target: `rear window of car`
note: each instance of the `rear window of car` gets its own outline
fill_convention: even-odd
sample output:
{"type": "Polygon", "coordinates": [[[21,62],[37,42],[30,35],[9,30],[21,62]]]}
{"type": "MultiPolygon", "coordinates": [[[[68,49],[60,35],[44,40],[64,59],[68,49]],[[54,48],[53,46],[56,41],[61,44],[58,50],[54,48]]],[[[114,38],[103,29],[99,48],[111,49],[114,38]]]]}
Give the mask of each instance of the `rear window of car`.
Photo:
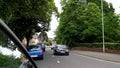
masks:
{"type": "Polygon", "coordinates": [[[35,45],[29,45],[27,49],[28,50],[36,50],[41,49],[39,46],[35,45]]]}
{"type": "Polygon", "coordinates": [[[67,48],[67,46],[63,45],[58,45],[58,48],[67,48]]]}

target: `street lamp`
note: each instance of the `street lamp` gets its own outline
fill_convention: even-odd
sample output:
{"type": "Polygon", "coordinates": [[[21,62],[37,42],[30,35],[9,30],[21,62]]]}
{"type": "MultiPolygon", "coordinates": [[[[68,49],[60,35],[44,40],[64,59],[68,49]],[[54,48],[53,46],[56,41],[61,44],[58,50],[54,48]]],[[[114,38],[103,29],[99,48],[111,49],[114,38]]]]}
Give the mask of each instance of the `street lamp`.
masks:
{"type": "Polygon", "coordinates": [[[105,48],[104,41],[104,22],[103,9],[103,0],[101,0],[101,4],[102,16],[102,31],[103,43],[103,54],[105,52],[105,48]]]}

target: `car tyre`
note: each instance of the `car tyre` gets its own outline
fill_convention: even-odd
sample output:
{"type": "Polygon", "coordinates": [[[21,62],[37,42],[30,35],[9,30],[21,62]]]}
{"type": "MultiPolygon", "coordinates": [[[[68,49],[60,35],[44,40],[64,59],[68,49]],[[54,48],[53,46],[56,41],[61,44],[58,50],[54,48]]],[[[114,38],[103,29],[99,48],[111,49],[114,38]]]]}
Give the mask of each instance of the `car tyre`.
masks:
{"type": "Polygon", "coordinates": [[[36,59],[43,60],[44,58],[44,57],[40,57],[36,59]]]}
{"type": "Polygon", "coordinates": [[[69,53],[66,53],[67,56],[69,56],[69,53]]]}
{"type": "Polygon", "coordinates": [[[55,53],[54,51],[53,55],[57,55],[56,51],[55,53]]]}

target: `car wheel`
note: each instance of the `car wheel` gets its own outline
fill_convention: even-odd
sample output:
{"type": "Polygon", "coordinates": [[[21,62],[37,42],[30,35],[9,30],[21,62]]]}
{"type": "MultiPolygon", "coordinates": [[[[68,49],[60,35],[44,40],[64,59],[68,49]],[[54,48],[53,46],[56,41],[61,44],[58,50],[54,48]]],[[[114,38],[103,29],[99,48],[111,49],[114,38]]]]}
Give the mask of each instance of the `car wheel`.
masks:
{"type": "Polygon", "coordinates": [[[69,55],[69,53],[66,53],[66,55],[69,55]]]}
{"type": "Polygon", "coordinates": [[[57,55],[56,51],[55,53],[54,51],[53,55],[57,55]]]}
{"type": "Polygon", "coordinates": [[[56,55],[56,53],[53,53],[53,55],[56,55]]]}

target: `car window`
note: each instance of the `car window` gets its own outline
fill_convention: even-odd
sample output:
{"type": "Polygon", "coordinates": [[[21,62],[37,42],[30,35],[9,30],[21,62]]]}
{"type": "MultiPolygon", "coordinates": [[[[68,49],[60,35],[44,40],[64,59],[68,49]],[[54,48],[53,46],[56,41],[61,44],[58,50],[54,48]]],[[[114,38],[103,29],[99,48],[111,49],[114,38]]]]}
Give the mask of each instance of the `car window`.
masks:
{"type": "Polygon", "coordinates": [[[64,45],[58,45],[58,48],[68,48],[64,45]]]}
{"type": "Polygon", "coordinates": [[[23,42],[22,44],[19,39],[17,37],[5,23],[0,19],[0,68],[37,68],[36,64],[35,63],[28,53],[27,52],[27,48],[26,50],[25,46],[23,46],[23,42]]]}
{"type": "Polygon", "coordinates": [[[18,48],[16,48],[16,44],[7,36],[0,30],[0,68],[20,68],[18,67],[22,64],[21,63],[26,59],[22,57],[22,53],[20,52],[18,48]],[[6,61],[7,61],[7,62],[6,63],[6,61]]]}
{"type": "Polygon", "coordinates": [[[31,68],[32,65],[35,66],[35,64],[40,68],[120,68],[120,0],[0,0],[0,68],[27,68],[31,68]],[[9,28],[5,28],[1,27],[1,19],[15,32],[20,39],[16,38],[12,38],[13,32],[11,32],[9,28]],[[25,44],[21,43],[23,37],[25,37],[27,44],[26,46],[22,46],[25,44]],[[11,33],[11,37],[10,35],[6,30],[10,31],[11,33]],[[16,39],[20,40],[17,43],[16,39]],[[33,45],[38,45],[36,46],[33,45]],[[33,59],[38,59],[36,60],[33,59]],[[30,63],[30,67],[29,66],[30,63]]]}
{"type": "Polygon", "coordinates": [[[30,50],[36,50],[41,49],[40,46],[34,45],[30,45],[30,47],[29,45],[27,49],[30,50]]]}
{"type": "Polygon", "coordinates": [[[45,46],[42,42],[42,46],[44,49],[45,46]]]}

